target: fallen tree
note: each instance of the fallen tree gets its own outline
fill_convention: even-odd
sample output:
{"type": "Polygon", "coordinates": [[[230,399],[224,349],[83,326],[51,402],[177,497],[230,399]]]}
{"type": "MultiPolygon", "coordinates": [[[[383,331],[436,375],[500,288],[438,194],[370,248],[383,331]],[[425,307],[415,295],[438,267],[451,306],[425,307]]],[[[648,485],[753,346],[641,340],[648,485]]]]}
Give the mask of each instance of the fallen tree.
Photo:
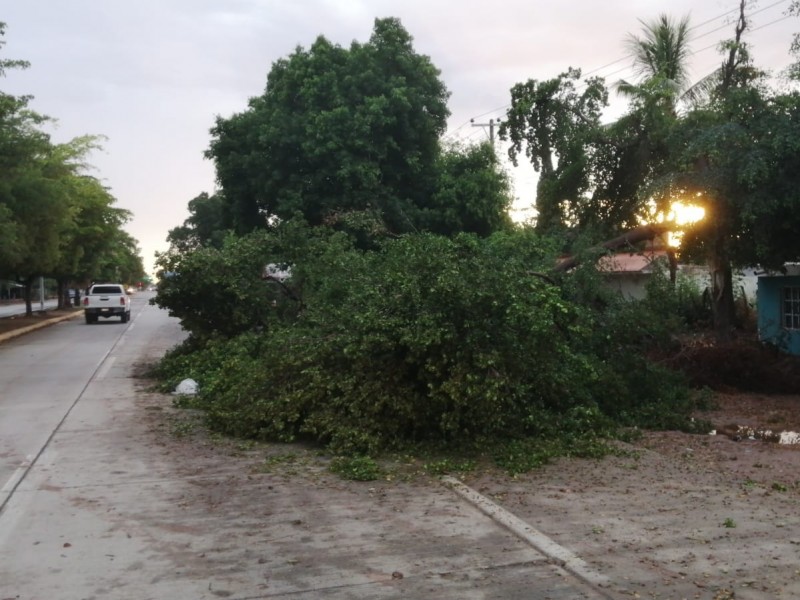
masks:
{"type": "Polygon", "coordinates": [[[554,269],[555,272],[566,272],[574,268],[589,256],[598,258],[607,252],[628,246],[634,246],[643,241],[651,240],[660,235],[677,229],[676,223],[671,222],[643,225],[630,230],[617,237],[589,249],[587,253],[579,255],[574,255],[559,262],[554,269]]]}

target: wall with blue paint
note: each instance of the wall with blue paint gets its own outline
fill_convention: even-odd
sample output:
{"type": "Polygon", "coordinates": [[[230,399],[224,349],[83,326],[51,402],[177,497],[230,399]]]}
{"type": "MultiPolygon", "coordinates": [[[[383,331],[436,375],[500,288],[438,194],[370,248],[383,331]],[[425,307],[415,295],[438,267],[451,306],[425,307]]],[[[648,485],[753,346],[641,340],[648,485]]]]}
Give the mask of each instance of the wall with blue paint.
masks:
{"type": "Polygon", "coordinates": [[[759,336],[761,340],[778,346],[791,354],[800,355],[800,329],[785,329],[782,318],[782,308],[783,288],[800,286],[800,276],[762,276],[758,279],[757,302],[759,336]]]}

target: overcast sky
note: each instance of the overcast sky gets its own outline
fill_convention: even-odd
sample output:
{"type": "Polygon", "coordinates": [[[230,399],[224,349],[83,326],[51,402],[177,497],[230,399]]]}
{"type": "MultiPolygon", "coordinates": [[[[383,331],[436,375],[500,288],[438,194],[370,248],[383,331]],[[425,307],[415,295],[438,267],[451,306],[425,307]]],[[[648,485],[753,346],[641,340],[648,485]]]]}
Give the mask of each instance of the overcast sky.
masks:
{"type": "MultiPolygon", "coordinates": [[[[216,115],[228,116],[245,108],[248,98],[261,94],[272,63],[300,46],[308,47],[319,34],[342,46],[369,39],[375,17],[398,17],[414,39],[415,50],[432,58],[451,94],[449,136],[470,140],[486,139],[487,131],[471,125],[502,117],[509,102],[509,90],[516,82],[554,77],[571,65],[613,81],[632,76],[623,41],[628,34],[641,32],[640,20],[651,21],[664,12],[676,18],[689,14],[694,28],[692,76],[699,79],[720,64],[716,43],[731,36],[739,0],[605,0],[446,0],[137,0],[0,0],[0,18],[7,26],[2,58],[29,60],[31,69],[7,73],[0,88],[7,93],[34,95],[33,108],[59,120],[52,139],[60,143],[84,134],[106,135],[105,150],[90,157],[95,173],[111,190],[120,206],[134,212],[128,231],[139,241],[146,268],[151,271],[154,252],[166,250],[166,232],[187,218],[186,203],[201,192],[215,190],[213,165],[202,157],[216,115]]],[[[756,65],[777,71],[788,65],[792,32],[800,30],[800,19],[784,17],[790,1],[761,0],[750,9],[754,30],[749,37],[756,65]]],[[[513,169],[518,207],[532,204],[532,167],[513,169]]]]}

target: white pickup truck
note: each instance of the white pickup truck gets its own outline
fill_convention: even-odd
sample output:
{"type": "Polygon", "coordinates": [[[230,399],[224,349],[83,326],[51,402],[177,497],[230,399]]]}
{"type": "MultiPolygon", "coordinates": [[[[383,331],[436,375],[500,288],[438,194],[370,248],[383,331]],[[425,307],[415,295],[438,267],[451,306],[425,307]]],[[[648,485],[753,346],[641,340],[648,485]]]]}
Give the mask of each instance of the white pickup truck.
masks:
{"type": "Polygon", "coordinates": [[[120,317],[122,323],[128,322],[130,318],[131,300],[126,291],[125,286],[118,284],[111,284],[106,283],[92,285],[82,300],[86,324],[92,324],[97,322],[99,317],[107,318],[114,316],[120,317]]]}

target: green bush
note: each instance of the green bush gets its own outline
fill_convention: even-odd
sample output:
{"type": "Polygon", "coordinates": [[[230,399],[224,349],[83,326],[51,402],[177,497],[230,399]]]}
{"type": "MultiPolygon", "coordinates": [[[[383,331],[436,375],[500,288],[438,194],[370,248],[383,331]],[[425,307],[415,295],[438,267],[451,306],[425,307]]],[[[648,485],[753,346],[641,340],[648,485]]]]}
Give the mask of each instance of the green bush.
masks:
{"type": "Polygon", "coordinates": [[[651,306],[621,304],[606,296],[589,271],[558,284],[542,274],[554,259],[549,243],[524,230],[481,239],[467,234],[452,239],[425,234],[407,236],[385,243],[379,251],[357,251],[339,234],[318,238],[294,254],[292,286],[298,291],[300,309],[288,317],[275,316],[267,329],[255,329],[233,337],[206,336],[202,343],[194,340],[162,362],[161,376],[177,379],[190,375],[200,382],[201,395],[194,403],[204,409],[212,427],[233,435],[287,441],[301,437],[319,441],[338,454],[356,456],[420,444],[449,448],[538,440],[545,450],[525,454],[531,466],[556,448],[558,453],[602,454],[601,438],[613,436],[618,426],[655,425],[685,420],[692,403],[682,382],[671,373],[648,362],[643,350],[669,335],[651,306]]]}

